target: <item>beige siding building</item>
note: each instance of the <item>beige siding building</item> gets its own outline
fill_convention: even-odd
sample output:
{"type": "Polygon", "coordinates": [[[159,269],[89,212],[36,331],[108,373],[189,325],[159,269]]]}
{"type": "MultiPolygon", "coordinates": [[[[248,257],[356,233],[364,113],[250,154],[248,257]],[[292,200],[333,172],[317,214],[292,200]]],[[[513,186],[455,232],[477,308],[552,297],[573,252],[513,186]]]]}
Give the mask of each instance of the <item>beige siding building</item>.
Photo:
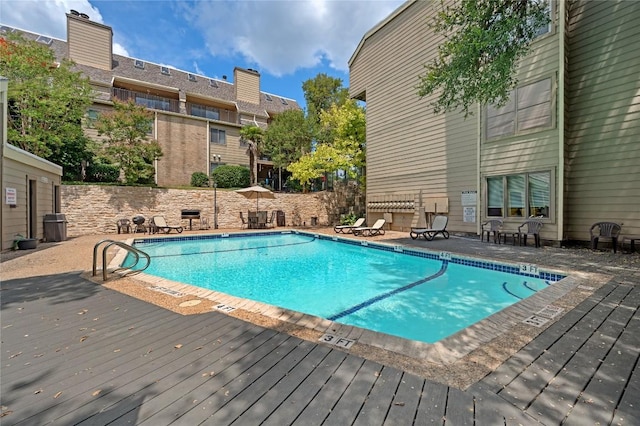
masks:
{"type": "Polygon", "coordinates": [[[34,238],[40,240],[45,237],[44,226],[45,214],[60,213],[60,189],[62,168],[17,147],[7,144],[7,100],[8,80],[0,77],[0,155],[1,161],[0,184],[2,191],[2,206],[0,210],[0,250],[11,249],[14,241],[18,235],[27,238],[34,238]]]}
{"type": "MultiPolygon", "coordinates": [[[[40,35],[23,32],[23,36],[49,45],[58,58],[68,58],[76,62],[76,68],[89,78],[95,94],[94,104],[87,113],[86,134],[94,139],[98,139],[92,124],[101,113],[110,110],[114,98],[125,101],[132,100],[154,112],[154,125],[151,137],[158,140],[164,154],[156,163],[156,183],[161,186],[189,185],[193,172],[208,173],[217,166],[227,164],[248,166],[247,146],[240,140],[239,131],[243,126],[253,124],[266,128],[275,115],[289,109],[301,109],[296,101],[261,91],[260,74],[255,70],[236,67],[233,72],[233,82],[228,81],[226,76],[219,80],[132,58],[112,54],[112,28],[92,21],[87,15],[72,11],[67,15],[67,42],[40,35]]],[[[272,162],[261,157],[257,162],[259,180],[264,180],[273,168],[272,162]]],[[[1,25],[0,32],[17,30],[1,25]]]]}
{"type": "Polygon", "coordinates": [[[605,220],[623,223],[623,234],[640,234],[640,50],[640,2],[594,2],[586,1],[552,2],[550,26],[541,29],[529,55],[518,66],[518,84],[505,107],[480,106],[466,119],[462,113],[433,114],[429,104],[434,99],[418,97],[416,88],[425,65],[435,59],[440,38],[428,26],[440,7],[440,1],[411,1],[405,3],[383,21],[366,33],[350,60],[350,94],[367,103],[367,206],[369,222],[384,216],[394,229],[405,230],[431,220],[436,212],[449,215],[449,231],[465,234],[479,233],[482,222],[495,218],[503,220],[505,229],[515,230],[528,217],[535,217],[544,223],[541,236],[546,241],[588,240],[591,223],[605,220]]]}

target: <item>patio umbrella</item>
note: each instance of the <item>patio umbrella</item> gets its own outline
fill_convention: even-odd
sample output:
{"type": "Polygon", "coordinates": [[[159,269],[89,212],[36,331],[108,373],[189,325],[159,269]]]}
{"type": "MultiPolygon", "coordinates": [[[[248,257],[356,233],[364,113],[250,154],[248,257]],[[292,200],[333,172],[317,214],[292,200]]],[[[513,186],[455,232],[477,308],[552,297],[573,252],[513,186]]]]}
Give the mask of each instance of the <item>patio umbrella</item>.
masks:
{"type": "Polygon", "coordinates": [[[261,198],[265,198],[274,199],[275,197],[274,193],[268,189],[260,186],[253,186],[234,191],[241,194],[249,199],[256,199],[256,211],[258,211],[258,200],[261,198]]]}

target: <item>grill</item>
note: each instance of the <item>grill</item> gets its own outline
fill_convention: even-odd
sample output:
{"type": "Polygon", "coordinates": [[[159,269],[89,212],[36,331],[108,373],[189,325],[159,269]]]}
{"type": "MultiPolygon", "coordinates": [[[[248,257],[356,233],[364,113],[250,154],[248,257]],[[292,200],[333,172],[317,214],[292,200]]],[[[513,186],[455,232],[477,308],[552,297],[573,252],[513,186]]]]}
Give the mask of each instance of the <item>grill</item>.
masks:
{"type": "Polygon", "coordinates": [[[195,219],[200,219],[200,210],[194,209],[182,209],[181,212],[181,219],[188,219],[189,221],[189,230],[192,230],[192,220],[195,219]]]}

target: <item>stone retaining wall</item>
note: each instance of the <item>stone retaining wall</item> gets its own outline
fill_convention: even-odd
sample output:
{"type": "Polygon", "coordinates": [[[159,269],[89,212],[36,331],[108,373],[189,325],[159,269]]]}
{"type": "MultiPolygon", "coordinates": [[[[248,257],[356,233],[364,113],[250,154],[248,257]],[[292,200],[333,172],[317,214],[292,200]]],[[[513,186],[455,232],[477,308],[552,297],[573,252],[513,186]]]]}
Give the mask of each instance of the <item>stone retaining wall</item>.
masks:
{"type": "MultiPolygon", "coordinates": [[[[149,220],[152,215],[163,215],[169,225],[188,226],[189,221],[181,219],[181,209],[197,209],[201,211],[201,217],[207,218],[212,229],[214,221],[214,190],[207,188],[186,190],[136,187],[85,185],[62,185],[61,190],[61,209],[67,220],[67,236],[71,237],[83,235],[111,233],[117,232],[116,220],[141,215],[149,220]]],[[[280,210],[285,213],[286,226],[308,226],[312,224],[312,217],[316,217],[318,226],[330,225],[327,210],[329,193],[323,192],[304,194],[274,193],[275,199],[260,199],[258,203],[259,210],[273,211],[280,210]]],[[[256,200],[251,200],[233,191],[219,189],[215,192],[218,209],[218,224],[221,229],[241,229],[240,213],[256,209],[256,200]]],[[[194,229],[199,226],[199,220],[193,220],[194,229]]]]}

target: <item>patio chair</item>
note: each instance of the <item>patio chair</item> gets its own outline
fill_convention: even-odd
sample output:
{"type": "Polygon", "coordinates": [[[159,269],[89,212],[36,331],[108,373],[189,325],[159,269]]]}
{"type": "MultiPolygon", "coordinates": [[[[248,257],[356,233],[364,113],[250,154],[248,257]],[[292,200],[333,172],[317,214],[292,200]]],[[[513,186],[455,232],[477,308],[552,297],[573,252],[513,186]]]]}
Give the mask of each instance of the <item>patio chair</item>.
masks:
{"type": "Polygon", "coordinates": [[[532,219],[524,221],[518,228],[518,231],[513,233],[513,243],[515,246],[516,239],[517,237],[518,245],[527,245],[527,235],[533,235],[535,243],[535,247],[540,247],[540,238],[539,233],[542,227],[543,227],[543,223],[537,220],[530,220],[532,219]]]}
{"type": "Polygon", "coordinates": [[[614,222],[603,221],[595,223],[591,226],[590,231],[591,249],[596,250],[600,238],[607,238],[611,239],[613,247],[613,252],[616,253],[617,251],[617,243],[621,230],[621,225],[614,222]]]}
{"type": "Polygon", "coordinates": [[[373,226],[369,227],[357,227],[352,229],[352,233],[355,235],[367,236],[384,235],[386,230],[382,229],[386,222],[385,219],[378,219],[373,226]]]}
{"type": "Polygon", "coordinates": [[[484,241],[484,235],[486,234],[487,238],[487,242],[489,242],[490,236],[493,232],[494,239],[494,243],[497,243],[499,240],[499,234],[503,225],[503,221],[499,219],[491,219],[481,224],[482,229],[481,238],[481,242],[484,241]]]}
{"type": "Polygon", "coordinates": [[[357,228],[362,227],[365,221],[365,218],[358,218],[353,224],[349,225],[335,225],[334,228],[334,232],[339,233],[351,233],[354,228],[357,228]]]}
{"type": "Polygon", "coordinates": [[[117,222],[117,232],[118,234],[123,233],[130,233],[131,231],[131,221],[128,219],[119,219],[117,222]]]}
{"type": "Polygon", "coordinates": [[[159,232],[170,233],[173,229],[178,233],[183,233],[183,226],[169,226],[166,222],[165,218],[162,216],[153,216],[151,220],[151,227],[154,232],[159,232]]]}
{"type": "Polygon", "coordinates": [[[242,222],[241,225],[241,229],[247,228],[249,226],[248,222],[246,218],[245,219],[242,211],[238,214],[240,214],[240,218],[242,222]]]}
{"type": "Polygon", "coordinates": [[[267,228],[272,227],[274,227],[276,223],[275,220],[276,212],[274,209],[271,213],[271,214],[267,219],[265,225],[267,228]]]}
{"type": "Polygon", "coordinates": [[[414,228],[410,231],[410,235],[413,240],[417,239],[421,236],[427,240],[432,241],[438,233],[442,234],[445,239],[449,239],[449,233],[445,230],[448,223],[448,217],[441,215],[436,215],[431,228],[414,228]]]}

